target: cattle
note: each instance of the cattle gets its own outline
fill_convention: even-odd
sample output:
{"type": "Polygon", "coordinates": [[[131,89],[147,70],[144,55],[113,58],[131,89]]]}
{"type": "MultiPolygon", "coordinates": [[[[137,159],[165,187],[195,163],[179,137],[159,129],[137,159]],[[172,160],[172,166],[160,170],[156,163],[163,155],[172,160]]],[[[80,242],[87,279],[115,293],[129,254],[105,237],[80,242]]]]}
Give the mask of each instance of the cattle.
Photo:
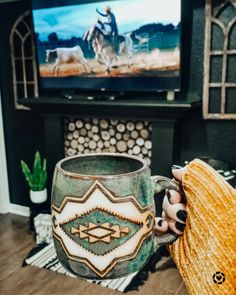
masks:
{"type": "Polygon", "coordinates": [[[47,49],[46,52],[46,62],[50,62],[51,60],[55,60],[53,67],[53,69],[52,74],[58,76],[60,67],[62,64],[75,63],[80,63],[83,67],[86,72],[91,72],[88,62],[85,58],[82,50],[80,46],[79,47],[78,45],[70,48],[63,47],[59,47],[54,49],[47,49]]]}

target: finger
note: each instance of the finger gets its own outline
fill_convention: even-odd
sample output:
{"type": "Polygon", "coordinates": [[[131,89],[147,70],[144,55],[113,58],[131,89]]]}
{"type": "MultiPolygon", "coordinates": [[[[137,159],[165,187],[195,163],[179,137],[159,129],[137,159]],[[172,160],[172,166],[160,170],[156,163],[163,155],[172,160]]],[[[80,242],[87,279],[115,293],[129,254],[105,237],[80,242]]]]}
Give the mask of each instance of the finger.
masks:
{"type": "Polygon", "coordinates": [[[163,210],[164,210],[167,217],[175,220],[181,222],[185,222],[187,217],[186,206],[183,204],[182,203],[172,204],[169,203],[168,198],[165,197],[163,201],[163,210]]]}
{"type": "Polygon", "coordinates": [[[186,225],[183,223],[176,222],[176,221],[172,219],[168,219],[168,225],[169,229],[176,233],[176,234],[181,235],[183,234],[183,231],[186,225]]]}
{"type": "Polygon", "coordinates": [[[181,194],[176,191],[172,190],[166,190],[166,194],[165,197],[167,197],[170,204],[174,204],[179,203],[181,202],[182,198],[181,194]]]}
{"type": "Polygon", "coordinates": [[[176,222],[176,220],[170,218],[164,213],[163,215],[168,224],[168,228],[172,231],[178,234],[179,235],[181,235],[182,234],[184,229],[186,225],[187,224],[183,223],[176,222]]]}
{"type": "Polygon", "coordinates": [[[182,181],[183,177],[183,176],[186,172],[187,170],[187,166],[184,167],[180,169],[172,169],[172,173],[175,179],[179,181],[182,181]]]}
{"type": "Polygon", "coordinates": [[[166,214],[164,210],[162,212],[162,217],[165,221],[166,219],[166,214]]]}
{"type": "Polygon", "coordinates": [[[155,221],[155,233],[158,234],[162,234],[168,231],[168,224],[163,218],[157,217],[155,219],[156,223],[155,221]]]}

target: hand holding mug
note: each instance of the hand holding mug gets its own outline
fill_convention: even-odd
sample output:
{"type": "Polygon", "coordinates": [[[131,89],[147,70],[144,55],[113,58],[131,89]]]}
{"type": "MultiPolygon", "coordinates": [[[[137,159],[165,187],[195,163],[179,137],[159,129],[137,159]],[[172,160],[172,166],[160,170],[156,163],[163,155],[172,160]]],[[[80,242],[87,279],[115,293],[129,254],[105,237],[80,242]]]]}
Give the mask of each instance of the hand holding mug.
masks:
{"type": "MultiPolygon", "coordinates": [[[[162,207],[163,211],[162,212],[162,217],[156,217],[156,235],[162,235],[170,230],[178,235],[182,234],[186,224],[185,223],[187,216],[186,207],[185,202],[186,204],[185,196],[177,191],[171,190],[169,191],[167,190],[164,197],[162,207]]],[[[173,169],[172,172],[173,175],[176,180],[181,183],[183,178],[184,173],[187,171],[187,167],[179,169],[173,169]]]]}

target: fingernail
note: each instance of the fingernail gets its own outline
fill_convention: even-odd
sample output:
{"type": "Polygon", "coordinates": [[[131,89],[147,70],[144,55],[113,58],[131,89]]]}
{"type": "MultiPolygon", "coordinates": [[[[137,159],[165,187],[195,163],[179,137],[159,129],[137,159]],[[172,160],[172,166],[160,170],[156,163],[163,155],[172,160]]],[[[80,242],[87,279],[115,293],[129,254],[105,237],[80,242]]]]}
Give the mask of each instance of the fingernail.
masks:
{"type": "Polygon", "coordinates": [[[184,210],[179,210],[176,215],[180,220],[185,222],[187,217],[187,212],[184,210]]]}
{"type": "Polygon", "coordinates": [[[159,224],[157,225],[161,227],[163,222],[163,221],[164,220],[160,219],[157,224],[159,224]]]}
{"type": "Polygon", "coordinates": [[[176,165],[172,165],[172,170],[175,169],[181,169],[182,167],[183,166],[176,165]]]}
{"type": "Polygon", "coordinates": [[[182,232],[183,232],[184,229],[186,225],[182,223],[178,222],[175,223],[176,228],[182,232]]]}
{"type": "Polygon", "coordinates": [[[171,199],[171,195],[168,189],[166,194],[169,202],[171,204],[172,204],[171,199]]]}

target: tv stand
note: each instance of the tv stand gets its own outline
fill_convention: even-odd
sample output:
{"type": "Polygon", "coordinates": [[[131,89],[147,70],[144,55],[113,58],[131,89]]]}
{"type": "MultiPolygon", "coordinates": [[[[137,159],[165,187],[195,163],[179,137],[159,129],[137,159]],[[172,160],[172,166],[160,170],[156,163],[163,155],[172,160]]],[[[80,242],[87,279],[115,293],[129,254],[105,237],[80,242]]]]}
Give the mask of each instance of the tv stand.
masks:
{"type": "Polygon", "coordinates": [[[116,99],[117,97],[118,96],[108,94],[94,95],[79,95],[67,93],[62,95],[62,98],[68,100],[87,100],[91,101],[95,100],[112,101],[116,99]]]}
{"type": "Polygon", "coordinates": [[[72,100],[75,94],[74,91],[63,91],[62,94],[62,98],[70,100],[71,98],[72,100]]]}
{"type": "Polygon", "coordinates": [[[87,99],[90,100],[103,100],[112,101],[116,99],[117,97],[117,96],[109,94],[99,94],[97,95],[93,95],[87,96],[87,99]]]}
{"type": "Polygon", "coordinates": [[[78,100],[101,101],[113,101],[118,99],[125,98],[125,97],[124,93],[115,93],[117,94],[103,92],[99,93],[85,94],[77,94],[74,92],[70,92],[63,92],[62,94],[62,98],[68,100],[78,100]]]}
{"type": "Polygon", "coordinates": [[[174,101],[175,99],[175,92],[173,91],[167,91],[166,97],[167,99],[167,101],[174,101]]]}

